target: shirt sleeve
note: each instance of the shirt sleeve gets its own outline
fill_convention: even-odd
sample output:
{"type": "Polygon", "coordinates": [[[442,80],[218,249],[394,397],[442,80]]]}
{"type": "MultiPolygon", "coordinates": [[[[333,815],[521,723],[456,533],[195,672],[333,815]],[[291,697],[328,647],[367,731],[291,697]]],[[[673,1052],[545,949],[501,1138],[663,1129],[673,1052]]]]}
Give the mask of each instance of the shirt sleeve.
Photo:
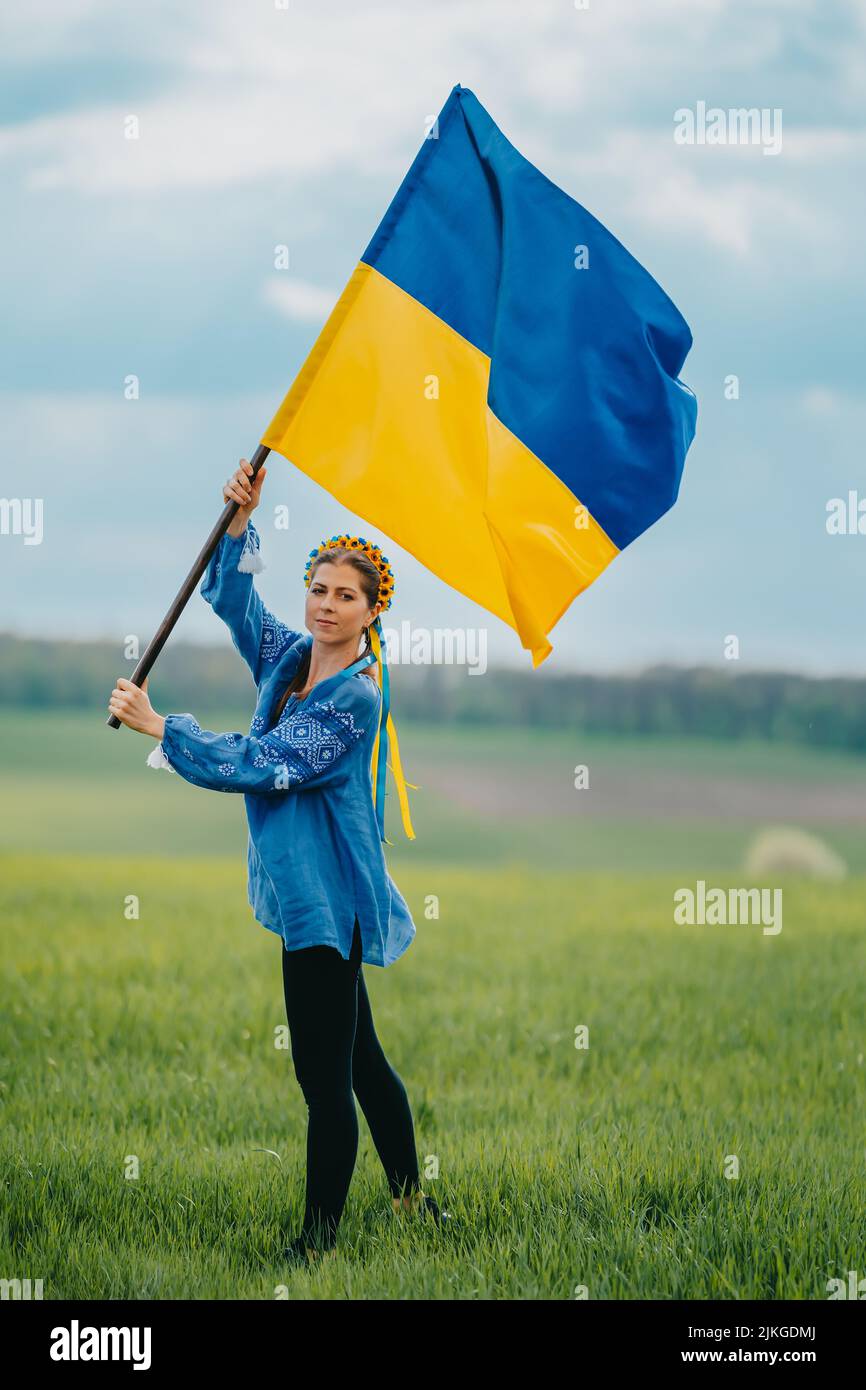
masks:
{"type": "Polygon", "coordinates": [[[267,609],[254,587],[253,574],[264,568],[259,534],[250,519],[244,533],[236,538],[225,533],[214,551],[204,575],[200,591],[203,597],[228,626],[234,645],[251,670],[256,686],[260,685],[287,646],[295,642],[302,634],[291,630],[267,609]]]}
{"type": "Polygon", "coordinates": [[[217,733],[202,729],[190,713],[166,715],[163,740],[149,757],[148,765],[174,770],[194,785],[213,790],[277,796],[311,787],[322,787],[344,780],[348,770],[346,754],[368,735],[374,735],[382,696],[377,685],[367,677],[359,674],[340,683],[330,698],[294,709],[290,700],[286,713],[272,731],[262,737],[246,736],[238,732],[217,733]]]}

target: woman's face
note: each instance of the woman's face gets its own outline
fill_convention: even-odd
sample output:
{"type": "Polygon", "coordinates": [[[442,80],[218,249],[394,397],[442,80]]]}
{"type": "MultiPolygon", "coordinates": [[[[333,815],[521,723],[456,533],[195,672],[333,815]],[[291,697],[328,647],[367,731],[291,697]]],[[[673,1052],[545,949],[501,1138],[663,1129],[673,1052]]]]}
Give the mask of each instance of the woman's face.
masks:
{"type": "Polygon", "coordinates": [[[344,642],[353,637],[359,639],[363,628],[373,620],[374,613],[360,585],[360,577],[353,565],[323,562],[317,569],[307,591],[305,614],[306,628],[319,640],[329,643],[344,642]]]}

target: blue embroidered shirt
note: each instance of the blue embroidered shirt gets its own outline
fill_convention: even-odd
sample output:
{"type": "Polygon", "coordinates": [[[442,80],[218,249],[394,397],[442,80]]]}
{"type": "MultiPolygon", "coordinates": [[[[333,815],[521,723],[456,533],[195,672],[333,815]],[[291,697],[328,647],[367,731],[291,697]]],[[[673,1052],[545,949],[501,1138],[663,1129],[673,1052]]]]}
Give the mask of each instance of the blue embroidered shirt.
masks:
{"type": "Polygon", "coordinates": [[[317,683],[303,701],[290,697],[276,725],[271,715],[313,639],[286,627],[265,607],[254,586],[251,571],[261,569],[259,534],[250,520],[242,537],[222,536],[204,575],[200,593],[228,626],[235,646],[250,668],[259,693],[249,735],[204,731],[190,713],[166,715],[163,740],[148,759],[149,765],[173,769],[194,785],[215,791],[244,793],[248,825],[248,899],[258,922],[281,936],[287,950],[331,944],[348,960],[356,915],[362,936],[362,961],[385,967],[399,959],[414,938],[416,929],[407,905],[387,870],[374,807],[370,767],[382,696],[377,682],[360,671],[346,678],[340,672],[317,683]]]}

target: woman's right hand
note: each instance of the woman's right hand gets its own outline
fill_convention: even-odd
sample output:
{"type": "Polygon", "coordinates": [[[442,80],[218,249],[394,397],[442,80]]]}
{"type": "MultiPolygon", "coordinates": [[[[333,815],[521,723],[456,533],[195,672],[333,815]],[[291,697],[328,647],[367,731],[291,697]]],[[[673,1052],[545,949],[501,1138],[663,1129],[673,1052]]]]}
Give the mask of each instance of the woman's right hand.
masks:
{"type": "Polygon", "coordinates": [[[241,458],[239,467],[223,487],[223,502],[238,501],[238,509],[227,530],[228,535],[237,538],[243,534],[253,510],[259,505],[262,485],[267,472],[266,466],[261,466],[254,480],[250,480],[252,466],[246,458],[241,458]]]}

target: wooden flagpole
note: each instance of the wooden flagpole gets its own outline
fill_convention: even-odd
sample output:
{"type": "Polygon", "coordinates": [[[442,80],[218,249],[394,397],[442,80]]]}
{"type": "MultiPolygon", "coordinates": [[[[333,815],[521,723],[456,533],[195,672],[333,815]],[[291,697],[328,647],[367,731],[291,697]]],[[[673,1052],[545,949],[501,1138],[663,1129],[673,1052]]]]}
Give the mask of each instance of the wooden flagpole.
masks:
{"type": "MultiPolygon", "coordinates": [[[[162,649],[205,570],[213,553],[240,506],[239,502],[231,501],[225,507],[155,634],[137,664],[131,678],[132,683],[140,688],[156,661],[162,649]]],[[[260,444],[251,458],[252,474],[247,476],[253,481],[271,450],[260,444]]],[[[122,728],[122,722],[113,713],[105,722],[111,728],[122,728]]]]}

